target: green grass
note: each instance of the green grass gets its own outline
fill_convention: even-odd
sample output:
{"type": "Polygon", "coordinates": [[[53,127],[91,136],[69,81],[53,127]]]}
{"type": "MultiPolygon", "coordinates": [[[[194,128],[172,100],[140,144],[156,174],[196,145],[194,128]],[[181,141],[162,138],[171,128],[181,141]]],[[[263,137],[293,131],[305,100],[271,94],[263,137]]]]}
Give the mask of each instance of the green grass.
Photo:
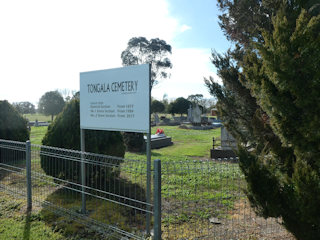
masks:
{"type": "Polygon", "coordinates": [[[26,202],[20,199],[13,199],[13,197],[2,192],[1,191],[0,200],[0,240],[16,239],[31,240],[47,239],[50,240],[62,240],[69,239],[65,237],[60,233],[55,231],[50,227],[46,225],[42,218],[41,214],[36,212],[28,213],[25,208],[26,202]]]}
{"type": "Polygon", "coordinates": [[[46,132],[48,127],[46,126],[42,126],[38,127],[31,127],[30,140],[32,144],[36,144],[41,145],[41,142],[46,132]]]}
{"type": "MultiPolygon", "coordinates": [[[[175,159],[182,160],[186,158],[209,158],[210,152],[211,147],[212,149],[212,138],[215,137],[215,139],[220,138],[220,129],[204,130],[200,130],[182,129],[177,126],[163,126],[159,127],[152,127],[152,135],[156,133],[157,128],[163,129],[166,136],[171,136],[174,145],[168,147],[157,149],[152,149],[152,160],[157,158],[163,161],[171,161],[175,159]]],[[[134,153],[126,152],[125,158],[137,159],[141,159],[145,158],[145,153],[134,153]]],[[[216,142],[219,144],[221,142],[216,142]]]]}
{"type": "MultiPolygon", "coordinates": [[[[212,137],[217,138],[220,134],[220,129],[206,130],[201,130],[181,129],[176,126],[165,126],[161,127],[164,131],[166,135],[172,137],[172,141],[175,143],[172,146],[160,149],[153,150],[154,153],[158,153],[164,156],[176,157],[180,158],[187,157],[209,157],[210,151],[212,147],[212,137]]],[[[153,127],[151,131],[155,134],[157,127],[153,127]]]]}
{"type": "Polygon", "coordinates": [[[51,120],[51,116],[47,116],[42,114],[37,113],[35,114],[24,114],[23,116],[29,120],[30,121],[34,121],[38,120],[39,121],[50,122],[51,120]]]}

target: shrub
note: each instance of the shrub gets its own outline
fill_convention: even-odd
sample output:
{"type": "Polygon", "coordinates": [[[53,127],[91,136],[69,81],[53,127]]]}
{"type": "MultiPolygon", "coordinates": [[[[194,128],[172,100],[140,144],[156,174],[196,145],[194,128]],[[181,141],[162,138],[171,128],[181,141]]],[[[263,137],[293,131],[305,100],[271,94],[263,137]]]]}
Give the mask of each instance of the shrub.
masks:
{"type": "MultiPolygon", "coordinates": [[[[73,99],[68,103],[60,114],[56,118],[53,123],[49,125],[48,130],[42,141],[43,145],[69,149],[80,150],[80,124],[79,99],[73,99]]],[[[124,157],[125,149],[122,136],[119,132],[112,132],[93,130],[85,130],[85,136],[86,152],[90,152],[119,157],[124,157]]],[[[80,178],[80,163],[69,159],[47,156],[41,155],[41,166],[46,173],[51,176],[74,181],[79,182],[80,178]]],[[[99,179],[99,173],[104,172],[104,178],[111,173],[111,168],[101,171],[102,167],[97,165],[94,170],[87,168],[87,178],[93,185],[95,181],[94,179],[99,179]]],[[[41,151],[55,151],[43,147],[41,151]]],[[[120,159],[117,159],[116,165],[120,163],[120,159]]]]}
{"type": "Polygon", "coordinates": [[[140,152],[144,150],[144,135],[141,133],[126,132],[122,134],[124,135],[123,136],[126,147],[128,151],[136,152],[140,152]]]}
{"type": "MultiPolygon", "coordinates": [[[[0,139],[11,140],[23,142],[27,141],[29,138],[29,131],[27,127],[27,120],[20,115],[17,111],[8,101],[4,100],[5,101],[0,101],[0,139]]],[[[0,162],[4,163],[13,160],[17,161],[21,159],[25,159],[25,152],[18,152],[15,150],[0,148],[0,162]]]]}
{"type": "Polygon", "coordinates": [[[17,111],[8,101],[4,100],[5,101],[0,101],[0,139],[19,141],[23,142],[28,140],[29,138],[29,131],[27,125],[27,120],[20,115],[17,111]]]}

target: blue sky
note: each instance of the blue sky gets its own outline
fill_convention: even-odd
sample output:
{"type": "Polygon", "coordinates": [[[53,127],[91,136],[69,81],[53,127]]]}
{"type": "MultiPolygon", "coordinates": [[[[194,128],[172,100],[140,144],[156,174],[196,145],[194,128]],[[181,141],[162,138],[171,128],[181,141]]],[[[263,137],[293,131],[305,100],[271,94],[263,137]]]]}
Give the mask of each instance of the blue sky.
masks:
{"type": "Polygon", "coordinates": [[[48,1],[40,0],[13,0],[0,2],[0,65],[0,100],[6,99],[11,102],[28,101],[37,104],[38,100],[45,92],[60,89],[79,90],[79,73],[89,71],[121,67],[120,53],[126,48],[128,40],[132,37],[143,36],[149,38],[159,38],[163,39],[172,46],[172,63],[171,78],[163,81],[152,90],[152,95],[160,100],[165,93],[171,99],[201,93],[206,97],[211,98],[203,82],[203,78],[212,76],[219,81],[214,69],[210,61],[211,49],[221,52],[226,51],[230,45],[226,40],[218,24],[216,1],[202,0],[119,0],[115,1],[97,0],[62,0],[48,1]]]}
{"type": "Polygon", "coordinates": [[[174,44],[179,48],[206,48],[210,49],[213,48],[219,51],[226,51],[230,45],[220,29],[218,22],[218,16],[219,12],[216,5],[216,1],[212,0],[187,0],[189,1],[181,0],[173,0],[168,2],[170,15],[174,16],[182,22],[188,27],[190,27],[190,29],[175,37],[174,40],[174,44]]]}

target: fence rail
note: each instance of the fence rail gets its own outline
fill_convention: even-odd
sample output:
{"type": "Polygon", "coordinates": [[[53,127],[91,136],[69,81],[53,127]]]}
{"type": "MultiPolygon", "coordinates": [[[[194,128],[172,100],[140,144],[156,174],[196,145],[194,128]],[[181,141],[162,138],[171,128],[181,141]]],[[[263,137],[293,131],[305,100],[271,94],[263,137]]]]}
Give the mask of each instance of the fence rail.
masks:
{"type": "Polygon", "coordinates": [[[236,159],[212,160],[166,160],[161,162],[157,159],[151,171],[153,181],[151,187],[153,194],[151,198],[151,204],[147,202],[146,191],[147,171],[146,160],[131,160],[78,151],[4,140],[0,140],[0,189],[14,195],[23,197],[32,196],[31,202],[41,207],[45,214],[54,213],[74,220],[101,233],[106,239],[143,239],[147,238],[147,214],[152,215],[153,238],[158,239],[248,239],[286,239],[288,234],[279,223],[277,219],[264,219],[257,216],[251,208],[243,191],[246,185],[236,159]],[[30,146],[30,178],[32,184],[27,184],[27,175],[28,146],[30,146]],[[81,161],[85,162],[85,185],[81,180],[81,161]],[[86,195],[86,213],[81,213],[82,194],[86,195]],[[27,192],[28,186],[32,187],[27,192]]]}

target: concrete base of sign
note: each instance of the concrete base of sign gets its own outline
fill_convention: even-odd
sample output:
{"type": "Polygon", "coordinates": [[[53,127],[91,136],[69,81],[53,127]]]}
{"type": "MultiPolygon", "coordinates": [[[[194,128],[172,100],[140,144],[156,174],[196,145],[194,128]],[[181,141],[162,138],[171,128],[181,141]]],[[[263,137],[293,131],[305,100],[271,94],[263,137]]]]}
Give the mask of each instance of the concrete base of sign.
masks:
{"type": "Polygon", "coordinates": [[[211,149],[210,151],[210,155],[211,159],[226,158],[233,158],[237,157],[237,156],[234,151],[230,150],[215,149],[211,149]]]}
{"type": "MultiPolygon", "coordinates": [[[[163,135],[151,135],[151,149],[155,149],[164,147],[171,146],[173,144],[172,139],[171,137],[163,135]]],[[[144,140],[145,138],[144,150],[146,146],[146,143],[147,139],[145,135],[144,140]]]]}

